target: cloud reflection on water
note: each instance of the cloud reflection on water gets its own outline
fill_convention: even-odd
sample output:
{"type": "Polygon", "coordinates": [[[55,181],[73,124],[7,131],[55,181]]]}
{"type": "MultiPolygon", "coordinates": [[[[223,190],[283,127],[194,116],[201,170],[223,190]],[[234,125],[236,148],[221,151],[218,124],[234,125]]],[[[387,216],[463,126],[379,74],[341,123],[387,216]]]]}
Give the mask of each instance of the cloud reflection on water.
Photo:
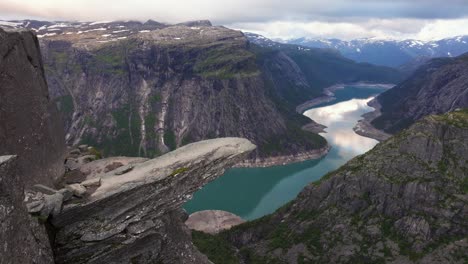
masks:
{"type": "Polygon", "coordinates": [[[366,104],[374,98],[370,98],[366,99],[354,99],[328,106],[312,109],[303,114],[321,124],[327,126],[326,133],[320,134],[325,137],[331,146],[339,150],[340,156],[344,158],[351,157],[364,153],[375,146],[378,142],[375,140],[357,135],[352,129],[355,124],[361,119],[361,115],[372,110],[373,109],[366,104]]]}

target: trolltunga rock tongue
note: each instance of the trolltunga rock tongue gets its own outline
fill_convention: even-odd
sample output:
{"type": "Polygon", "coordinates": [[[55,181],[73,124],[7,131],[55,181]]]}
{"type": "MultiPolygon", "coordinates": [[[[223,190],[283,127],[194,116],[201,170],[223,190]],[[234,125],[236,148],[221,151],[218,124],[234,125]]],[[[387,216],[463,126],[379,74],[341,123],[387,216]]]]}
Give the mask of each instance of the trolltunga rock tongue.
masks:
{"type": "Polygon", "coordinates": [[[157,158],[140,163],[120,167],[101,175],[101,185],[81,199],[75,200],[65,203],[62,213],[51,220],[58,231],[55,242],[57,263],[97,263],[122,262],[143,263],[163,261],[167,263],[209,263],[207,259],[193,247],[190,241],[190,232],[184,224],[186,216],[181,207],[194,193],[204,185],[222,175],[225,169],[245,158],[256,147],[249,140],[238,138],[219,138],[191,144],[157,158]]]}

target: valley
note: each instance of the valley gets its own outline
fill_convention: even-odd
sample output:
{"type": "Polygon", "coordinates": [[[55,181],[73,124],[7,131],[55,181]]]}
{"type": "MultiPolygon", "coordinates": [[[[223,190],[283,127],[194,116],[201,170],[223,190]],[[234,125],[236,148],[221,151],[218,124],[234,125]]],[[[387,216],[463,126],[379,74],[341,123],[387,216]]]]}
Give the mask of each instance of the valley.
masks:
{"type": "Polygon", "coordinates": [[[304,112],[305,116],[325,126],[326,133],[320,133],[327,141],[331,148],[327,155],[319,159],[306,161],[294,164],[264,168],[234,168],[228,171],[221,177],[194,194],[194,198],[184,206],[188,213],[204,210],[221,210],[233,213],[246,220],[253,220],[271,213],[296,197],[303,188],[311,182],[318,181],[325,174],[336,169],[351,159],[368,151],[376,145],[377,141],[357,135],[352,129],[363,114],[374,110],[366,105],[373,97],[385,90],[379,85],[350,85],[336,90],[332,101],[318,105],[304,112]]]}
{"type": "Polygon", "coordinates": [[[81,21],[71,20],[45,21],[29,19],[0,21],[0,246],[0,263],[71,264],[119,263],[126,264],[168,263],[227,264],[383,263],[404,264],[446,263],[464,264],[468,259],[468,53],[463,54],[468,38],[461,36],[432,41],[367,39],[346,41],[302,38],[276,41],[206,20],[171,23],[151,20],[81,21]]]}

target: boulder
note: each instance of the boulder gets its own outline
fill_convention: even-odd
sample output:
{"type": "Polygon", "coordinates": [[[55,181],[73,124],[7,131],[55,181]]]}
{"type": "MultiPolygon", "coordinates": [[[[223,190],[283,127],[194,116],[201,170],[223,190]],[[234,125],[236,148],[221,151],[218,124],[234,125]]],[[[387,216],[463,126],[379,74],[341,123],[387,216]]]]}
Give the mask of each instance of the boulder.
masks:
{"type": "Polygon", "coordinates": [[[201,211],[191,214],[185,224],[192,230],[202,231],[203,232],[213,234],[219,233],[220,231],[227,230],[234,226],[236,226],[245,222],[246,221],[236,215],[229,212],[218,210],[204,210],[206,211],[201,211]]]}
{"type": "Polygon", "coordinates": [[[87,190],[83,185],[79,184],[70,184],[72,185],[67,185],[66,188],[67,189],[71,192],[76,196],[78,197],[82,197],[86,194],[87,190]]]}

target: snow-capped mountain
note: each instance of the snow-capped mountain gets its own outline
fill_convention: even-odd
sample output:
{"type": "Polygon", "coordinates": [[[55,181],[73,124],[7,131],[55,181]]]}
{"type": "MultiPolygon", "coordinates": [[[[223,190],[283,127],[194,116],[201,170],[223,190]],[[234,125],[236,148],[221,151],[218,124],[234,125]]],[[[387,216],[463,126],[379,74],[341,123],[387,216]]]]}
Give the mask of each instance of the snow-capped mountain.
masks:
{"type": "Polygon", "coordinates": [[[397,67],[409,63],[416,58],[421,57],[454,57],[462,54],[468,52],[468,36],[459,36],[457,37],[449,38],[436,41],[405,40],[401,41],[391,40],[365,39],[360,39],[348,41],[344,41],[336,39],[320,40],[316,40],[305,38],[301,38],[287,41],[287,43],[300,45],[309,47],[324,48],[331,48],[336,49],[341,52],[344,56],[359,62],[366,62],[378,65],[397,67]]]}
{"type": "MultiPolygon", "coordinates": [[[[134,21],[100,21],[88,22],[66,21],[47,21],[27,20],[5,21],[0,21],[0,27],[4,28],[19,29],[24,28],[35,32],[38,38],[52,39],[56,38],[72,40],[75,42],[104,43],[118,41],[134,35],[164,28],[172,26],[152,20],[144,22],[134,21]]],[[[196,29],[201,26],[211,26],[211,22],[205,20],[191,21],[176,25],[184,25],[196,29]]]]}

